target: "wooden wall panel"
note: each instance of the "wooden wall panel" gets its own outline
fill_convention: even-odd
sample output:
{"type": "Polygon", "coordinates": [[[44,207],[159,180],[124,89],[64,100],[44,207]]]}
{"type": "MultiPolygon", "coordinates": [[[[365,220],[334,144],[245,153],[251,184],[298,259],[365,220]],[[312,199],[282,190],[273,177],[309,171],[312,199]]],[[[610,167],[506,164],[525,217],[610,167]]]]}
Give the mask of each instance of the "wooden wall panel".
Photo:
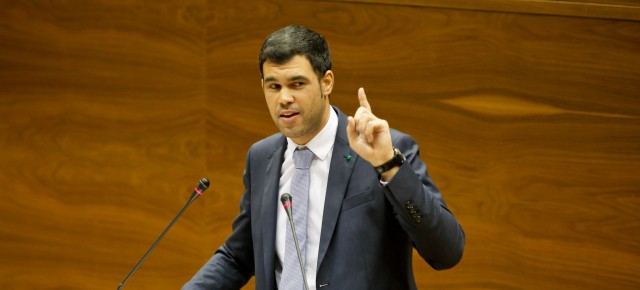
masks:
{"type": "Polygon", "coordinates": [[[623,20],[640,20],[640,3],[635,0],[485,0],[481,1],[471,0],[450,0],[446,1],[438,0],[324,0],[327,1],[372,4],[379,4],[395,6],[407,6],[467,10],[473,11],[498,12],[521,14],[554,15],[558,16],[596,18],[623,20]]]}
{"type": "Polygon", "coordinates": [[[640,25],[633,3],[593,2],[607,7],[577,3],[575,13],[562,1],[421,1],[421,6],[402,1],[237,1],[196,0],[140,1],[93,1],[0,1],[0,261],[0,286],[6,289],[114,289],[182,206],[199,177],[212,178],[212,188],[185,213],[125,289],[178,289],[228,236],[242,190],[241,178],[246,150],[254,142],[275,132],[262,97],[256,55],[267,33],[291,23],[306,25],[326,35],[331,45],[337,84],[331,100],[348,114],[356,110],[356,88],[365,86],[375,113],[416,138],[433,177],[468,235],[468,245],[460,266],[440,273],[418,259],[414,263],[419,289],[636,289],[640,282],[640,236],[634,233],[640,230],[640,98],[640,25]],[[532,6],[542,13],[525,13],[532,6]],[[477,5],[477,10],[454,5],[477,5]]]}
{"type": "MultiPolygon", "coordinates": [[[[275,132],[258,88],[256,54],[266,34],[282,26],[293,23],[306,25],[326,34],[332,48],[337,85],[331,100],[349,114],[355,111],[357,87],[365,86],[375,113],[387,119],[395,127],[413,135],[422,146],[424,157],[436,182],[440,185],[449,204],[466,229],[469,243],[462,263],[451,271],[435,272],[424,261],[414,261],[419,289],[634,289],[640,282],[639,237],[631,233],[639,228],[639,214],[640,104],[637,94],[640,90],[640,22],[592,18],[482,11],[336,1],[314,2],[308,5],[285,1],[274,1],[260,5],[244,2],[232,5],[209,1],[208,46],[208,98],[216,98],[211,106],[218,116],[208,129],[211,134],[236,132],[237,139],[224,141],[228,153],[275,132]]],[[[238,195],[242,187],[239,178],[243,165],[239,163],[232,171],[217,173],[238,195]]],[[[213,164],[233,162],[240,154],[223,156],[215,151],[208,155],[213,164]]]]}
{"type": "MultiPolygon", "coordinates": [[[[115,289],[189,196],[194,185],[206,174],[202,157],[205,153],[204,16],[204,1],[2,1],[0,5],[0,262],[0,287],[7,289],[115,289]]],[[[191,272],[180,270],[187,261],[182,253],[192,251],[184,242],[196,239],[201,226],[197,220],[185,215],[127,287],[134,289],[176,289],[191,272]]]]}

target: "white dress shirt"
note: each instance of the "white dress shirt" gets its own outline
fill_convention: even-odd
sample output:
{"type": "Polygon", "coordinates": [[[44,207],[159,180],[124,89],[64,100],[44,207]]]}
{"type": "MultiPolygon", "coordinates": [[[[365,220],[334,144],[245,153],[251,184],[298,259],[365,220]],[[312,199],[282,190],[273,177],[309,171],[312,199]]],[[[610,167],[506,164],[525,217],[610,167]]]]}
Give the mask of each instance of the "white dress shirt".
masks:
{"type": "MultiPolygon", "coordinates": [[[[312,139],[306,145],[315,155],[310,167],[310,181],[307,226],[306,262],[305,269],[309,289],[316,289],[316,282],[317,264],[321,231],[328,177],[334,143],[338,125],[338,116],[331,107],[329,120],[323,129],[312,139]]],[[[292,178],[295,171],[295,166],[293,160],[293,152],[299,146],[287,137],[288,146],[284,154],[284,159],[281,170],[278,200],[285,193],[289,193],[292,178]]],[[[276,232],[276,254],[281,266],[283,264],[285,249],[287,215],[282,206],[278,206],[276,232]]],[[[282,268],[276,267],[276,280],[280,280],[282,268]]],[[[292,204],[295,206],[295,199],[292,204]]]]}

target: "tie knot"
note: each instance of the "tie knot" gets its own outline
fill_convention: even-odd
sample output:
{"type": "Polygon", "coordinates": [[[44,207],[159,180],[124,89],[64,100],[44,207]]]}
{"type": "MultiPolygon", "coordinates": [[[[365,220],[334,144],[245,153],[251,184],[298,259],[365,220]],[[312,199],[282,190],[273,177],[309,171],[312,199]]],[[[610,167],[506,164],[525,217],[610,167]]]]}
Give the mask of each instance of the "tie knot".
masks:
{"type": "Polygon", "coordinates": [[[309,168],[314,156],[313,152],[306,147],[302,148],[298,148],[295,150],[293,155],[294,163],[297,169],[307,169],[309,168]]]}

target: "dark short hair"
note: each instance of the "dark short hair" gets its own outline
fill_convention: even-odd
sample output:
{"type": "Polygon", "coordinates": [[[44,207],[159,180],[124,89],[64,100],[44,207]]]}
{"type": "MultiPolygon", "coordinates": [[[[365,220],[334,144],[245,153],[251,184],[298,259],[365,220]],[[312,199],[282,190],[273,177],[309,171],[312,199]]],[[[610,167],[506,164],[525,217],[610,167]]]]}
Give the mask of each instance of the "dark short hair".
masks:
{"type": "Polygon", "coordinates": [[[263,64],[268,60],[277,64],[282,64],[288,61],[296,55],[304,55],[310,62],[319,79],[332,67],[331,60],[328,44],[322,35],[305,27],[301,26],[290,25],[274,32],[268,36],[262,46],[259,56],[259,63],[260,73],[263,78],[263,64]]]}

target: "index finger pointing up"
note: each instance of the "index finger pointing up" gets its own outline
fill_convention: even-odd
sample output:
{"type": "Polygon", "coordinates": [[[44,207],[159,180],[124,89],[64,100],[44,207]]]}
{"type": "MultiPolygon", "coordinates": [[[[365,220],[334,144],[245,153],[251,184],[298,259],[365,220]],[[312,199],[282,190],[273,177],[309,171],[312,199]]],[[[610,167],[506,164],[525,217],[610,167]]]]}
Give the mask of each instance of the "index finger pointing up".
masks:
{"type": "Polygon", "coordinates": [[[365,93],[364,88],[360,87],[358,91],[358,97],[360,105],[360,106],[365,108],[371,111],[371,108],[367,100],[366,94],[365,93]]]}

